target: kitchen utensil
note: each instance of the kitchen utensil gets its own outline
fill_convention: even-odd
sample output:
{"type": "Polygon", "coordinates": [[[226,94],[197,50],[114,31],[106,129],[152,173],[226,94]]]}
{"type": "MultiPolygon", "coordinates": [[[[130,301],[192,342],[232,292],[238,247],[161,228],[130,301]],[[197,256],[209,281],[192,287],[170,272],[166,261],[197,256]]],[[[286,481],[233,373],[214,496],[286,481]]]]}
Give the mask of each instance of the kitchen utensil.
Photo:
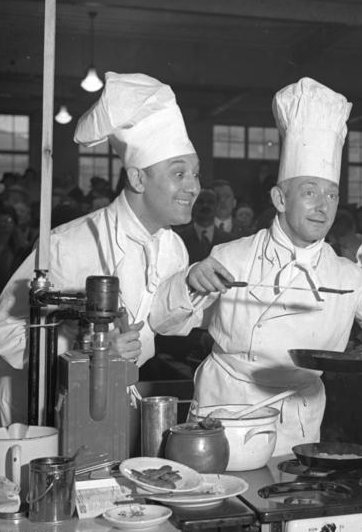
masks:
{"type": "Polygon", "coordinates": [[[157,526],[166,521],[172,514],[172,510],[166,507],[158,505],[150,504],[129,503],[128,505],[123,505],[120,507],[107,510],[103,515],[104,518],[115,527],[125,531],[136,531],[136,530],[144,532],[150,529],[154,530],[157,526]]]}
{"type": "Polygon", "coordinates": [[[199,473],[189,467],[175,461],[154,457],[137,457],[123,461],[120,466],[120,470],[123,476],[133,481],[137,485],[150,492],[158,492],[162,493],[171,491],[173,493],[183,493],[196,490],[201,483],[202,479],[199,473]],[[182,479],[175,481],[176,487],[174,488],[158,486],[141,481],[133,472],[133,470],[140,472],[149,469],[158,469],[166,465],[171,467],[171,471],[178,472],[182,479]]]}
{"type": "Polygon", "coordinates": [[[226,436],[224,427],[218,422],[220,426],[205,428],[201,427],[199,423],[184,423],[171,427],[167,439],[165,450],[165,457],[186,465],[201,473],[223,473],[226,469],[228,463],[230,452],[228,440],[226,436]]]}
{"type": "MultiPolygon", "coordinates": [[[[283,392],[274,396],[267,398],[253,405],[251,405],[242,410],[232,412],[230,410],[228,419],[241,419],[258,410],[263,407],[271,405],[295,394],[297,392],[294,390],[290,390],[283,392]]],[[[212,412],[209,413],[210,417],[214,417],[212,412]]]]}
{"type": "Polygon", "coordinates": [[[156,396],[152,397],[144,397],[141,401],[141,454],[144,456],[151,456],[160,457],[164,456],[164,450],[168,434],[170,427],[177,424],[177,405],[178,401],[177,397],[167,396],[156,396]]]}
{"type": "Polygon", "coordinates": [[[245,492],[248,488],[248,484],[241,478],[229,475],[209,474],[202,474],[202,483],[198,489],[188,494],[157,494],[147,495],[147,498],[170,506],[190,508],[209,507],[218,505],[225,499],[239,495],[245,492]]]}
{"type": "Polygon", "coordinates": [[[289,349],[289,353],[295,365],[305,368],[323,371],[341,372],[350,373],[357,373],[362,372],[362,352],[343,352],[323,350],[305,349],[289,349]]]}
{"type": "Polygon", "coordinates": [[[272,288],[278,290],[292,289],[293,290],[318,292],[331,293],[342,295],[349,293],[353,293],[355,291],[351,289],[338,289],[320,286],[315,290],[311,288],[306,287],[284,286],[276,285],[272,285],[257,283],[250,283],[242,281],[229,282],[225,279],[221,279],[227,288],[238,287],[255,287],[272,288]]]}
{"type": "Polygon", "coordinates": [[[44,522],[55,523],[71,519],[75,509],[75,462],[73,458],[60,456],[61,457],[48,457],[35,459],[30,462],[29,499],[29,520],[36,522],[44,522]]]}
{"type": "MultiPolygon", "coordinates": [[[[229,417],[219,418],[225,429],[225,433],[228,439],[230,448],[230,456],[226,471],[243,471],[261,468],[265,466],[274,451],[276,443],[276,423],[280,411],[272,407],[262,407],[256,412],[240,419],[231,419],[229,417]]],[[[204,419],[213,411],[219,409],[224,409],[231,412],[239,411],[252,405],[212,405],[204,407],[198,407],[191,409],[190,416],[190,420],[199,421],[204,419]]]]}
{"type": "Polygon", "coordinates": [[[322,442],[318,443],[301,444],[293,447],[292,450],[295,455],[302,464],[312,468],[347,470],[348,469],[357,469],[362,467],[362,445],[350,443],[334,442],[322,442]]]}

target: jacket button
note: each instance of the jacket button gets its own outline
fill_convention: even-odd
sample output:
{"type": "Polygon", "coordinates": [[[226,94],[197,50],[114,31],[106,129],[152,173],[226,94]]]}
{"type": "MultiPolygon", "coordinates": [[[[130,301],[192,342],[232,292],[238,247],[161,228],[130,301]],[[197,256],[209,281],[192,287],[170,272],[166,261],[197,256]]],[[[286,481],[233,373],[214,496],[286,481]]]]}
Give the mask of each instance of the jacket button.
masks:
{"type": "Polygon", "coordinates": [[[260,324],[259,322],[257,325],[257,328],[259,328],[259,330],[262,326],[261,322],[260,324]]]}

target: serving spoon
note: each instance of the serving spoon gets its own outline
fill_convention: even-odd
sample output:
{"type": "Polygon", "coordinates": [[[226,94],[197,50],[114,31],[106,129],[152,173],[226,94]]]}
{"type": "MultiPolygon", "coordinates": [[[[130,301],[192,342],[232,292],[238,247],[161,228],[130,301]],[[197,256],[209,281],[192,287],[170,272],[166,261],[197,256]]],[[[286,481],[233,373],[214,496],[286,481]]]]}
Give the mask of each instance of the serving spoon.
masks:
{"type": "MultiPolygon", "coordinates": [[[[251,405],[240,411],[229,413],[227,419],[234,419],[239,420],[252,413],[253,413],[263,407],[266,407],[293,395],[296,393],[296,390],[288,390],[273,396],[265,399],[253,405],[251,405]]],[[[213,417],[213,412],[208,413],[208,417],[213,417]]],[[[222,409],[222,406],[219,408],[222,409]]]]}

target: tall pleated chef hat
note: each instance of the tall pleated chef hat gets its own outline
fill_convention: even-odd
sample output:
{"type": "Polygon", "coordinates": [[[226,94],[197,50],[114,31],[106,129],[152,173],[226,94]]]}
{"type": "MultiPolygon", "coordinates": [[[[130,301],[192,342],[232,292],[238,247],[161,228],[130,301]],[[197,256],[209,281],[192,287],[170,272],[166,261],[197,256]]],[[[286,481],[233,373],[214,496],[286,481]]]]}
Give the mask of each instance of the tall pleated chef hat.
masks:
{"type": "Polygon", "coordinates": [[[347,131],[346,122],[349,116],[352,106],[343,95],[339,94],[310,78],[302,78],[296,83],[283,88],[275,94],[272,107],[275,121],[283,140],[279,169],[278,182],[291,178],[301,176],[310,176],[324,178],[339,184],[342,150],[347,131]]]}
{"type": "Polygon", "coordinates": [[[75,132],[74,141],[88,147],[109,141],[121,159],[125,167],[145,168],[164,160],[183,155],[195,153],[195,149],[189,139],[181,112],[172,89],[167,85],[153,78],[143,74],[120,74],[109,72],[105,75],[105,87],[99,99],[79,120],[75,132]]]}

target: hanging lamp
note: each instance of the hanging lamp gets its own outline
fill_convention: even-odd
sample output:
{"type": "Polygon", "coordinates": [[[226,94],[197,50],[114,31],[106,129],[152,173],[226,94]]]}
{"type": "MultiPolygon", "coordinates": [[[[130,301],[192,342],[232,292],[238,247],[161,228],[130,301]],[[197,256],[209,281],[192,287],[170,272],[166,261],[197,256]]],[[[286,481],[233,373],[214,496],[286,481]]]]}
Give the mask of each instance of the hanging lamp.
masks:
{"type": "Polygon", "coordinates": [[[72,116],[65,105],[61,105],[59,110],[57,114],[56,114],[54,118],[57,123],[62,124],[62,125],[67,124],[71,121],[73,117],[72,116]]]}
{"type": "Polygon", "coordinates": [[[90,35],[91,57],[91,63],[86,76],[81,82],[81,87],[88,92],[95,92],[99,90],[103,87],[103,82],[98,76],[96,70],[94,66],[94,20],[98,13],[91,11],[93,12],[89,12],[90,22],[90,35]]]}

